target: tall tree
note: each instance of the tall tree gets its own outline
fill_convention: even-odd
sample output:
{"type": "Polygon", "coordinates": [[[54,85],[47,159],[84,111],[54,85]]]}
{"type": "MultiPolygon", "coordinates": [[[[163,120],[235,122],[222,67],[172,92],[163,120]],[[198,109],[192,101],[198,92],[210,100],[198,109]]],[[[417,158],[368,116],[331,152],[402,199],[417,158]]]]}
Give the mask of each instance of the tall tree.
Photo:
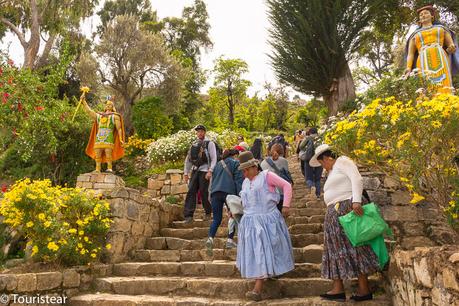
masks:
{"type": "Polygon", "coordinates": [[[132,121],[131,114],[132,106],[145,90],[149,89],[151,94],[157,94],[163,97],[167,111],[172,112],[180,99],[183,80],[185,73],[181,66],[165,46],[162,37],[156,34],[140,29],[138,17],[124,15],[117,17],[107,25],[100,42],[95,48],[95,59],[90,55],[83,56],[79,64],[79,74],[84,82],[87,75],[97,75],[100,80],[121,96],[122,102],[120,110],[123,114],[126,129],[128,133],[132,133],[132,121]]]}
{"type": "Polygon", "coordinates": [[[243,79],[243,75],[249,71],[247,63],[240,59],[225,59],[221,57],[216,60],[213,72],[215,78],[214,83],[215,89],[226,97],[226,104],[228,111],[228,117],[230,125],[234,125],[235,111],[235,106],[242,98],[246,96],[246,90],[251,85],[250,81],[243,79]]]}
{"type": "Polygon", "coordinates": [[[363,0],[359,1],[345,0],[267,0],[269,11],[269,18],[273,26],[270,32],[271,36],[270,42],[274,49],[271,59],[273,68],[280,80],[290,85],[298,91],[316,96],[322,96],[329,110],[330,115],[336,114],[338,110],[346,101],[355,99],[355,86],[349,66],[349,60],[362,44],[361,33],[369,24],[382,0],[363,0]]]}
{"type": "Polygon", "coordinates": [[[45,65],[54,44],[59,35],[73,28],[78,28],[81,20],[86,17],[91,16],[94,8],[98,4],[98,0],[63,0],[59,1],[53,0],[4,0],[0,2],[0,38],[7,32],[5,31],[10,31],[15,34],[24,50],[24,56],[23,67],[33,69],[41,67],[45,65]],[[42,37],[47,37],[42,53],[39,55],[40,46],[42,42],[42,37]],[[26,37],[26,32],[30,32],[29,40],[26,37]]]}
{"type": "Polygon", "coordinates": [[[267,94],[266,100],[273,100],[275,107],[274,117],[275,119],[275,123],[273,127],[278,130],[286,130],[286,124],[289,106],[289,98],[286,89],[283,85],[276,87],[269,83],[266,83],[264,87],[268,92],[268,96],[267,94]]]}

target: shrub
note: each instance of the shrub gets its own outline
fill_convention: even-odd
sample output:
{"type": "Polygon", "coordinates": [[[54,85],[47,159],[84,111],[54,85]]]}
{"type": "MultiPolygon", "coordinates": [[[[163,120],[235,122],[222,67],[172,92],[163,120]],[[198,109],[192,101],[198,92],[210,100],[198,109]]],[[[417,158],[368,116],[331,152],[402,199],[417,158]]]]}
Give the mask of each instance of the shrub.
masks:
{"type": "Polygon", "coordinates": [[[170,196],[166,197],[165,201],[170,204],[177,204],[179,202],[179,198],[175,196],[170,196]]]}
{"type": "Polygon", "coordinates": [[[111,220],[109,216],[109,203],[101,200],[97,197],[78,188],[65,188],[58,186],[52,188],[50,180],[35,180],[25,179],[15,183],[10,190],[4,194],[4,198],[0,203],[0,214],[4,216],[4,223],[22,234],[29,239],[28,243],[32,251],[31,255],[38,260],[45,261],[53,261],[67,265],[82,264],[99,259],[105,244],[105,237],[110,227],[111,220]]]}
{"type": "Polygon", "coordinates": [[[136,156],[145,155],[148,147],[155,140],[151,139],[144,139],[140,138],[138,134],[134,134],[128,138],[128,140],[125,145],[125,154],[128,156],[134,157],[136,156]]]}
{"type": "Polygon", "coordinates": [[[135,130],[141,139],[147,139],[152,138],[156,139],[167,135],[173,130],[173,122],[171,118],[164,113],[164,107],[161,98],[154,96],[150,96],[136,102],[133,107],[133,114],[132,119],[135,130]]]}
{"type": "Polygon", "coordinates": [[[459,193],[459,184],[455,179],[459,171],[454,161],[459,145],[458,131],[459,127],[459,97],[448,95],[440,95],[432,99],[421,98],[416,101],[399,101],[392,97],[384,99],[376,99],[359,112],[354,112],[346,119],[340,121],[325,135],[325,142],[329,143],[340,153],[355,159],[361,164],[376,168],[386,173],[398,175],[405,186],[412,194],[411,203],[415,204],[426,197],[443,207],[447,206],[453,199],[452,191],[459,193]]]}

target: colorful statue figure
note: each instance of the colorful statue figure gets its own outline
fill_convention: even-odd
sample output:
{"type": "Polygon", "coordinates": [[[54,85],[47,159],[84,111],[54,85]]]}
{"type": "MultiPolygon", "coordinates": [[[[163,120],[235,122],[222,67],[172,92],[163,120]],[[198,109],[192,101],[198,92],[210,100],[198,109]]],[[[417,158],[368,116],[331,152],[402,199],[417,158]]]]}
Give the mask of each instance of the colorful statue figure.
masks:
{"type": "Polygon", "coordinates": [[[125,138],[123,119],[121,115],[117,113],[113,103],[110,99],[107,99],[105,106],[104,112],[95,112],[88,106],[83,93],[81,101],[86,112],[94,121],[86,150],[86,154],[96,161],[96,168],[95,172],[101,172],[101,163],[107,163],[107,172],[113,172],[112,167],[112,162],[119,159],[124,156],[124,151],[123,146],[125,138]]]}
{"type": "Polygon", "coordinates": [[[420,70],[421,75],[437,86],[436,93],[452,93],[453,85],[451,76],[459,71],[459,57],[456,51],[455,37],[453,32],[439,22],[435,20],[435,10],[432,5],[428,5],[417,10],[419,17],[419,26],[409,38],[407,44],[407,64],[404,76],[408,77],[414,67],[420,70]]]}

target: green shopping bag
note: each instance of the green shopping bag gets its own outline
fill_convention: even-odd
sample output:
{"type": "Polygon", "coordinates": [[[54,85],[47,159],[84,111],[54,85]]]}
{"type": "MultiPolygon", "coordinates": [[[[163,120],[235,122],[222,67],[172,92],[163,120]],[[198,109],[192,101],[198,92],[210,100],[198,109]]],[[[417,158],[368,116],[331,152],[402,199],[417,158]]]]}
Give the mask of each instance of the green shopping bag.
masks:
{"type": "Polygon", "coordinates": [[[387,223],[382,218],[380,214],[379,209],[374,203],[370,203],[362,206],[364,213],[362,216],[357,216],[353,211],[343,216],[339,217],[339,221],[352,245],[355,246],[370,245],[375,253],[378,257],[381,269],[387,263],[389,256],[384,241],[383,235],[393,236],[393,234],[387,223]]]}

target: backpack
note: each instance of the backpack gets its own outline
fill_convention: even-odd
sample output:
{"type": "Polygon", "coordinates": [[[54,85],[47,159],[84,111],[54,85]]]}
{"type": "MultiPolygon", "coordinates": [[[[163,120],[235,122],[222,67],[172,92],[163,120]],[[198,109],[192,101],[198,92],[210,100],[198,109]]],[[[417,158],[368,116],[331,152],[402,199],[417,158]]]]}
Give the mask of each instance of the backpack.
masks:
{"type": "Polygon", "coordinates": [[[284,168],[280,169],[276,166],[273,160],[269,157],[267,159],[266,157],[266,162],[274,169],[275,173],[283,179],[290,183],[292,186],[293,184],[293,180],[289,171],[284,168]]]}
{"type": "Polygon", "coordinates": [[[271,147],[275,144],[281,144],[285,151],[286,144],[285,139],[283,137],[277,136],[275,137],[269,142],[268,146],[268,150],[271,150],[271,147]]]}
{"type": "Polygon", "coordinates": [[[315,139],[311,138],[307,140],[307,141],[304,149],[299,152],[299,156],[301,160],[305,161],[309,161],[314,156],[315,152],[315,139]]]}
{"type": "MultiPolygon", "coordinates": [[[[190,160],[193,165],[197,167],[199,167],[203,165],[208,163],[210,159],[210,157],[207,150],[208,148],[209,140],[196,140],[192,145],[190,149],[190,160]]],[[[217,160],[217,161],[221,160],[222,155],[222,151],[219,145],[215,142],[214,142],[216,150],[217,160]]]]}

